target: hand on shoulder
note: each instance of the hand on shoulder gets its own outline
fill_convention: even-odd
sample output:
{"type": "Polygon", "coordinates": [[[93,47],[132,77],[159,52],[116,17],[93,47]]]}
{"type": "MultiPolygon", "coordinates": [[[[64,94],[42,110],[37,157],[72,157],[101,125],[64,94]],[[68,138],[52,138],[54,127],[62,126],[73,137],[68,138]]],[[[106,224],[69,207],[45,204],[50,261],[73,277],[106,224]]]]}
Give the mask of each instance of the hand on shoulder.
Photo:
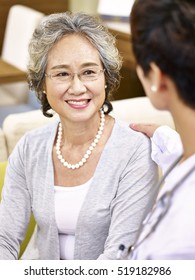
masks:
{"type": "Polygon", "coordinates": [[[160,125],[156,124],[151,124],[137,123],[133,123],[129,125],[130,128],[136,131],[141,132],[148,136],[148,137],[152,137],[155,131],[160,125]]]}

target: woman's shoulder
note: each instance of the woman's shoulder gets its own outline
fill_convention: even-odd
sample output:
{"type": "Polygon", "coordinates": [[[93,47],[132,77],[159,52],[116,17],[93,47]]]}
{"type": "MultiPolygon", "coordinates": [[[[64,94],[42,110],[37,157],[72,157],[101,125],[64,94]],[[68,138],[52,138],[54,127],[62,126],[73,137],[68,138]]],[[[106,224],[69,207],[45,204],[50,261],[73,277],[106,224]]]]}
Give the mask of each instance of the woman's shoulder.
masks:
{"type": "Polygon", "coordinates": [[[59,121],[58,120],[54,120],[54,121],[48,124],[46,124],[40,127],[35,128],[25,133],[24,136],[26,138],[30,138],[32,139],[36,138],[41,139],[46,138],[54,133],[55,133],[59,121]]]}
{"type": "Polygon", "coordinates": [[[23,160],[28,159],[28,161],[30,161],[34,162],[35,161],[37,157],[44,158],[48,151],[50,152],[56,133],[55,133],[57,128],[58,122],[57,120],[46,125],[44,125],[38,128],[30,130],[30,131],[25,133],[20,139],[15,146],[12,152],[11,151],[10,159],[15,162],[18,162],[19,159],[23,160]]]}
{"type": "Polygon", "coordinates": [[[148,137],[142,133],[134,130],[129,127],[129,124],[123,121],[117,120],[115,120],[114,131],[115,129],[115,137],[116,137],[124,141],[126,140],[127,141],[131,140],[136,142],[134,144],[142,142],[145,143],[149,143],[150,141],[148,137]]]}
{"type": "Polygon", "coordinates": [[[19,140],[15,146],[15,147],[12,153],[15,151],[23,151],[29,147],[29,151],[30,150],[35,152],[38,149],[45,147],[49,144],[50,145],[53,141],[56,134],[57,124],[58,126],[58,122],[56,119],[55,121],[37,128],[35,128],[25,133],[19,140]]]}

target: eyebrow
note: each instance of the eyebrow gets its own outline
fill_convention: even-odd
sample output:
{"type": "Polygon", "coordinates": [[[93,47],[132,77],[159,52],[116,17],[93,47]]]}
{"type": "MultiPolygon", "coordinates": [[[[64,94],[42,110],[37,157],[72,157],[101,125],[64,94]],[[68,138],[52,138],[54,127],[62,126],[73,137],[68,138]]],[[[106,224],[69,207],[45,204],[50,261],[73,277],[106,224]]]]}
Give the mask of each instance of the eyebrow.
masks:
{"type": "MultiPolygon", "coordinates": [[[[62,64],[58,65],[56,65],[51,68],[50,70],[60,69],[69,68],[70,68],[70,65],[62,64]]],[[[96,63],[92,62],[88,62],[81,65],[82,67],[97,66],[101,66],[96,63]]]]}

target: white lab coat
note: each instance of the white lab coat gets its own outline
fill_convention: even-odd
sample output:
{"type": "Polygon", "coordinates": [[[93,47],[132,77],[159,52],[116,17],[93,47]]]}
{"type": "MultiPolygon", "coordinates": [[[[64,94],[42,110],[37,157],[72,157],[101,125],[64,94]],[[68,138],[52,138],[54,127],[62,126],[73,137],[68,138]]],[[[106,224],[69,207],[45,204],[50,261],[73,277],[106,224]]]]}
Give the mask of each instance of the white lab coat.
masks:
{"type": "MultiPolygon", "coordinates": [[[[179,260],[195,259],[195,202],[195,154],[189,158],[176,166],[166,178],[165,183],[162,187],[158,197],[156,208],[149,220],[145,220],[146,224],[142,230],[139,238],[136,244],[143,240],[143,243],[136,247],[131,258],[134,259],[144,260],[149,259],[160,260],[181,259],[179,260]],[[185,175],[191,168],[192,170],[191,174],[179,186],[172,197],[169,209],[165,216],[159,223],[154,231],[152,231],[152,227],[159,219],[159,215],[163,212],[164,206],[158,201],[166,192],[173,189],[177,182],[180,182],[185,175]],[[148,232],[149,234],[148,238],[144,239],[148,232]]],[[[163,170],[163,172],[167,170],[168,166],[175,161],[178,156],[182,154],[183,149],[179,135],[168,127],[164,126],[157,129],[152,138],[152,159],[161,166],[163,170]]]]}

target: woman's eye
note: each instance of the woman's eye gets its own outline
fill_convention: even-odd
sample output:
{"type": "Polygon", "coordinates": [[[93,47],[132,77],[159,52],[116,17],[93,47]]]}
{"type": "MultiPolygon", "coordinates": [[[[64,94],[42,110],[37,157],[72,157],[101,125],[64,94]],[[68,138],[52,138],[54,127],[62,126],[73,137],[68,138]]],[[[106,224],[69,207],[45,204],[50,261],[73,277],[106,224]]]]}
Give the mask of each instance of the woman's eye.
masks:
{"type": "Polygon", "coordinates": [[[60,77],[58,76],[63,77],[61,76],[65,77],[63,76],[69,76],[70,74],[66,72],[59,72],[61,73],[56,73],[55,76],[56,76],[60,77]]]}
{"type": "Polygon", "coordinates": [[[95,74],[95,71],[90,69],[91,70],[86,70],[82,73],[85,75],[91,75],[95,74]]]}

